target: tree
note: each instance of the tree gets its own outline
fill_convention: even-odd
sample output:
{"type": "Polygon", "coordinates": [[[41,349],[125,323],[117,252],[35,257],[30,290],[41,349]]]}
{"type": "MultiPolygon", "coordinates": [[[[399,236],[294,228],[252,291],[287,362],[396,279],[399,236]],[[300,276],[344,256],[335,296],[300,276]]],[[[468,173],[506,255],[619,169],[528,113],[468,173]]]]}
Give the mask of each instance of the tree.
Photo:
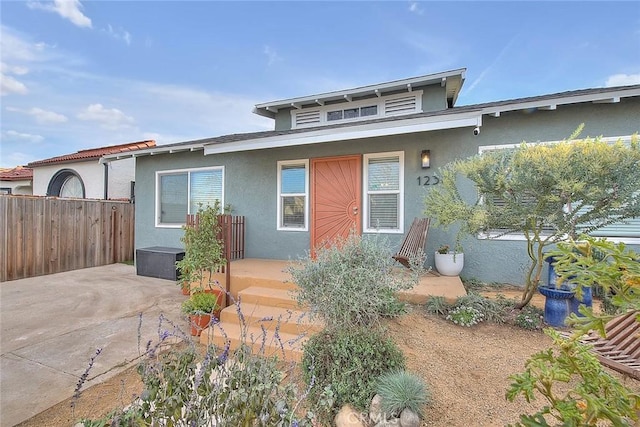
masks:
{"type": "Polygon", "coordinates": [[[432,188],[425,198],[425,214],[445,228],[457,223],[461,224],[458,239],[465,234],[476,235],[483,234],[491,239],[509,233],[521,233],[525,237],[530,264],[526,274],[520,309],[529,303],[539,284],[544,264],[544,248],[582,233],[589,233],[608,225],[640,216],[640,148],[635,134],[629,146],[619,141],[611,145],[600,138],[576,140],[582,129],[583,124],[567,140],[552,144],[522,144],[513,149],[495,150],[450,163],[441,170],[441,185],[432,188]],[[475,187],[476,193],[472,200],[460,194],[469,180],[475,187]]]}

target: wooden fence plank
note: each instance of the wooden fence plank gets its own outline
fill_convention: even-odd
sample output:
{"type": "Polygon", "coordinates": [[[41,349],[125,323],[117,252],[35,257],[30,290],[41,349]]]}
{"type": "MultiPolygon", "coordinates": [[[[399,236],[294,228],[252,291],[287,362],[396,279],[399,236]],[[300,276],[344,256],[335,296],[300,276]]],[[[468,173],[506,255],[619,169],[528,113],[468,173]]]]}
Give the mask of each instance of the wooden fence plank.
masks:
{"type": "Polygon", "coordinates": [[[0,225],[3,231],[0,236],[0,282],[76,269],[132,260],[134,252],[134,205],[124,202],[89,200],[73,200],[52,198],[8,195],[0,195],[0,225]]]}

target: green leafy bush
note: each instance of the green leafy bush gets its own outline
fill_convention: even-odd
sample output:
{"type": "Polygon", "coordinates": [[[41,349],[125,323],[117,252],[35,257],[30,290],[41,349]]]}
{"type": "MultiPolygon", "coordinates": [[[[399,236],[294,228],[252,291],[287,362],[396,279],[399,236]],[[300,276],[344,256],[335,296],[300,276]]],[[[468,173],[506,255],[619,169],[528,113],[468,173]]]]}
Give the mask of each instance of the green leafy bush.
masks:
{"type": "Polygon", "coordinates": [[[176,266],[181,272],[180,284],[184,285],[193,282],[199,282],[199,286],[204,289],[208,288],[208,281],[212,274],[227,262],[224,257],[223,244],[218,237],[220,227],[217,216],[221,213],[220,204],[217,199],[213,206],[200,206],[197,215],[197,225],[183,225],[184,235],[180,238],[185,247],[185,255],[181,260],[176,262],[176,266]]]}
{"type": "Polygon", "coordinates": [[[385,374],[378,379],[377,392],[382,398],[382,411],[387,414],[398,416],[406,407],[423,418],[423,406],[428,403],[430,395],[427,386],[421,378],[409,372],[401,370],[397,370],[385,374]]]}
{"type": "Polygon", "coordinates": [[[554,347],[535,354],[526,362],[526,372],[509,377],[514,380],[506,394],[508,401],[513,401],[519,395],[523,395],[527,403],[533,401],[538,393],[550,403],[534,415],[520,415],[520,422],[515,424],[519,427],[561,425],[566,426],[595,426],[598,420],[608,420],[614,426],[633,426],[632,420],[637,420],[637,411],[640,407],[640,395],[632,392],[606,371],[595,356],[590,351],[588,347],[575,340],[562,338],[557,331],[549,328],[544,331],[553,339],[554,347]],[[560,423],[548,424],[543,416],[548,415],[560,423]]]}
{"type": "Polygon", "coordinates": [[[328,328],[370,327],[378,327],[381,316],[398,314],[402,309],[397,300],[397,291],[410,288],[417,284],[421,265],[419,261],[415,263],[416,267],[410,271],[391,271],[395,263],[391,257],[392,252],[387,242],[377,238],[364,238],[353,233],[346,239],[340,239],[328,247],[318,249],[315,258],[309,257],[292,265],[288,269],[299,288],[296,298],[301,305],[309,307],[312,314],[321,316],[328,328]]]}
{"type": "MultiPolygon", "coordinates": [[[[553,347],[535,354],[526,363],[525,372],[512,376],[513,382],[505,395],[511,401],[521,394],[528,402],[541,395],[549,404],[533,415],[521,414],[518,426],[548,426],[545,416],[554,418],[557,424],[565,426],[584,426],[601,425],[626,426],[636,425],[640,408],[640,394],[626,386],[608,373],[588,347],[580,342],[581,336],[590,331],[597,331],[601,336],[605,337],[605,325],[612,316],[605,314],[594,314],[592,310],[581,306],[580,311],[584,317],[579,318],[572,314],[571,321],[575,329],[567,340],[550,328],[544,331],[553,338],[553,347]]],[[[606,240],[582,236],[579,242],[560,243],[552,255],[556,260],[555,266],[561,280],[571,279],[572,283],[579,285],[577,294],[582,286],[591,286],[597,282],[606,293],[614,294],[610,302],[617,308],[637,310],[640,305],[640,255],[627,249],[623,243],[615,244],[606,240]]],[[[640,316],[636,315],[635,322],[640,321],[640,316]]]]}
{"type": "Polygon", "coordinates": [[[434,314],[442,316],[446,315],[450,309],[450,305],[448,304],[443,296],[430,296],[427,300],[424,307],[426,312],[429,314],[434,314]]]}
{"type": "MultiPolygon", "coordinates": [[[[273,356],[267,356],[265,344],[269,333],[264,328],[260,337],[247,334],[247,325],[241,319],[241,347],[233,352],[227,347],[208,346],[203,356],[192,341],[173,323],[161,316],[158,342],[154,345],[149,344],[138,368],[143,384],[143,390],[136,400],[126,408],[118,408],[99,420],[83,420],[82,425],[92,427],[102,427],[106,425],[147,426],[203,426],[236,427],[240,426],[285,427],[289,426],[310,427],[317,424],[314,413],[329,414],[333,405],[333,397],[330,390],[323,390],[318,393],[319,399],[309,403],[305,400],[307,390],[300,391],[294,374],[295,364],[285,363],[273,356]],[[159,352],[174,337],[180,338],[185,344],[165,352],[159,352]],[[166,329],[166,321],[171,328],[166,329]]],[[[226,335],[220,324],[216,323],[217,332],[226,335]]],[[[241,314],[240,303],[236,302],[237,311],[241,314]]]]}
{"type": "MultiPolygon", "coordinates": [[[[368,330],[361,328],[353,329],[337,329],[325,330],[311,337],[305,346],[302,363],[305,381],[313,386],[310,390],[309,399],[313,401],[319,398],[325,387],[329,386],[333,393],[336,407],[339,408],[348,403],[361,410],[367,409],[371,399],[375,393],[377,379],[383,374],[390,371],[404,368],[405,364],[403,354],[393,341],[377,330],[368,330]]],[[[331,420],[325,419],[325,423],[331,420]]]]}
{"type": "Polygon", "coordinates": [[[537,330],[542,329],[543,323],[543,310],[531,305],[528,305],[523,308],[516,316],[514,320],[515,325],[524,329],[531,330],[537,330]]]}
{"type": "Polygon", "coordinates": [[[505,323],[507,311],[512,309],[514,304],[509,303],[505,298],[495,300],[487,298],[475,293],[470,293],[457,299],[453,307],[462,306],[471,307],[477,310],[481,315],[483,320],[494,323],[505,323]]]}
{"type": "Polygon", "coordinates": [[[479,323],[484,320],[483,314],[477,309],[471,306],[463,305],[459,305],[450,310],[446,318],[447,319],[460,326],[470,327],[479,323]]]}

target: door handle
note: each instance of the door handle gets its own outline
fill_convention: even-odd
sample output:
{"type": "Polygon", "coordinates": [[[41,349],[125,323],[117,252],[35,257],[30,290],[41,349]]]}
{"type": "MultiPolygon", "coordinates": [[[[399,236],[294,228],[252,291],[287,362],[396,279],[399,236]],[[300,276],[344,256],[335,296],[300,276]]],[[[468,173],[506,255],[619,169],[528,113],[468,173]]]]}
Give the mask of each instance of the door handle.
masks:
{"type": "Polygon", "coordinates": [[[359,207],[355,206],[353,208],[353,214],[356,215],[358,214],[358,208],[359,207]]]}

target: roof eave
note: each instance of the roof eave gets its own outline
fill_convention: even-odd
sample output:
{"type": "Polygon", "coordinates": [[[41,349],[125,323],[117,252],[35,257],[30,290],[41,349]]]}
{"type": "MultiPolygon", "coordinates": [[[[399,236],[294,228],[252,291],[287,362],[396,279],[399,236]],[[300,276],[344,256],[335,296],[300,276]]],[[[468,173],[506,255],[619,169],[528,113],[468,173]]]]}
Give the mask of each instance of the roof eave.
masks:
{"type": "Polygon", "coordinates": [[[457,77],[459,77],[461,82],[457,89],[457,93],[452,97],[457,98],[457,94],[460,91],[466,70],[465,68],[464,68],[433,74],[415,77],[378,84],[337,91],[323,93],[319,94],[280,100],[257,104],[254,109],[254,113],[267,117],[273,118],[280,109],[296,107],[315,103],[321,105],[326,102],[335,101],[370,95],[371,96],[404,89],[411,90],[413,87],[439,83],[444,85],[447,79],[457,77]]]}

